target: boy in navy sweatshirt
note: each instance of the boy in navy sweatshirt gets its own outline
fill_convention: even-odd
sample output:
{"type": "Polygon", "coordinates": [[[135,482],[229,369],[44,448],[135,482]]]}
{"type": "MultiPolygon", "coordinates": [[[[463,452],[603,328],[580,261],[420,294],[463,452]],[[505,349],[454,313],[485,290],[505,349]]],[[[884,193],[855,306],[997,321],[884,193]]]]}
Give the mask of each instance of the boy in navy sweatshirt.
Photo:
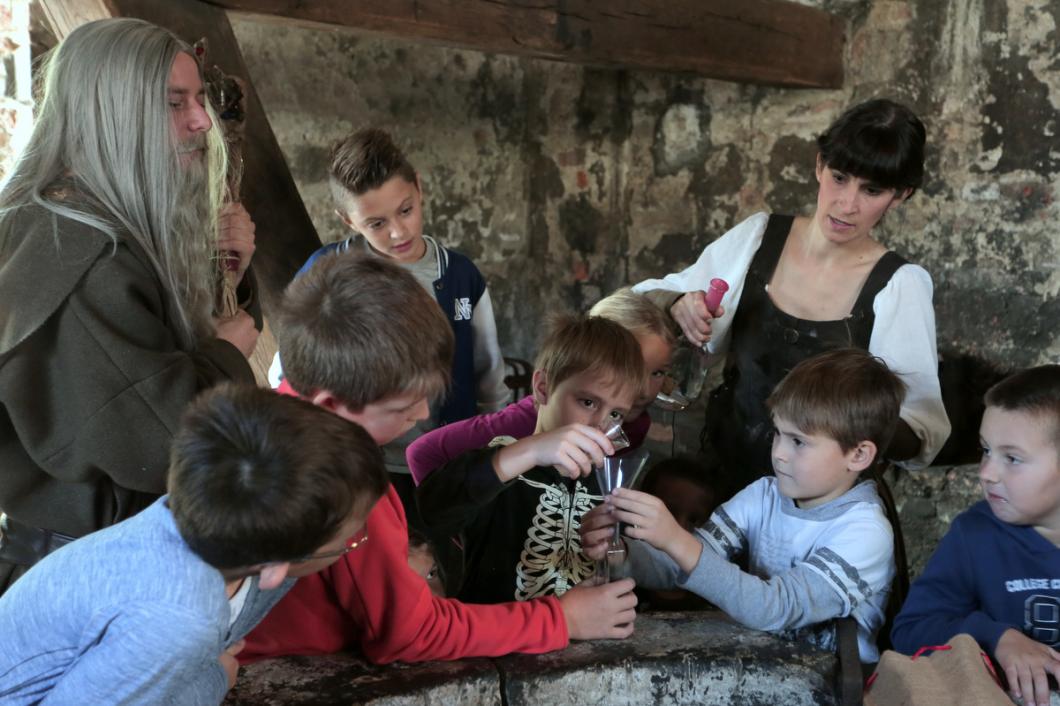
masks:
{"type": "Polygon", "coordinates": [[[1011,694],[1026,704],[1049,704],[1048,674],[1060,678],[1060,653],[1054,650],[1060,643],[1060,412],[1060,365],[1046,365],[1022,371],[993,386],[985,395],[986,409],[980,429],[982,456],[979,475],[985,499],[957,517],[913,587],[893,627],[892,640],[897,650],[910,654],[922,646],[944,644],[959,633],[969,633],[999,663],[1007,678],[1011,694]]]}

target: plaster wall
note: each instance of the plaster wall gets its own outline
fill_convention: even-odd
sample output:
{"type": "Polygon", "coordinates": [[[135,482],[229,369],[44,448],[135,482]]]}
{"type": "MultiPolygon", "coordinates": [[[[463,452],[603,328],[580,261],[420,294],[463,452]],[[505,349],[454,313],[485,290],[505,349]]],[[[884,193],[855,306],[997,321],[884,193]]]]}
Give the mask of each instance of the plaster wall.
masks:
{"type": "Polygon", "coordinates": [[[814,139],[846,105],[874,96],[889,96],[913,106],[929,127],[928,177],[923,189],[879,227],[879,239],[929,270],[934,279],[940,348],[973,353],[1011,367],[1056,360],[1060,345],[1055,324],[1060,315],[1056,189],[1060,158],[1057,140],[1060,73],[1057,57],[1059,2],[1043,0],[808,0],[848,20],[846,80],[842,90],[795,90],[741,85],[676,74],[611,70],[370,38],[343,30],[287,26],[234,15],[233,24],[254,81],[321,238],[343,238],[343,226],[333,214],[325,178],[327,145],[358,125],[375,124],[392,129],[423,176],[427,230],[473,258],[489,280],[497,312],[501,344],[506,354],[532,359],[545,315],[556,310],[582,310],[619,285],[683,268],[726,229],[760,209],[807,213],[815,204],[814,139]]]}

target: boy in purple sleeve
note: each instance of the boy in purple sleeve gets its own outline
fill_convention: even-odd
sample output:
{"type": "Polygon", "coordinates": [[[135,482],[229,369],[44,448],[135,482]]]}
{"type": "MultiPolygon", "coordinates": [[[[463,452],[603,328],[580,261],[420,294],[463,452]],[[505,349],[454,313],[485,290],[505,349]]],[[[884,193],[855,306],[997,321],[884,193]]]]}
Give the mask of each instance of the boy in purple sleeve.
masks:
{"type": "Polygon", "coordinates": [[[893,627],[892,640],[897,650],[910,654],[922,646],[944,644],[959,633],[969,633],[1003,668],[1013,697],[1044,706],[1050,702],[1048,676],[1060,677],[1060,654],[1055,649],[1060,643],[1060,416],[1060,365],[1046,365],[1022,371],[993,386],[985,395],[986,409],[980,431],[983,454],[979,473],[985,499],[957,517],[914,585],[893,627]]]}
{"type": "MultiPolygon", "coordinates": [[[[623,424],[623,428],[634,450],[642,444],[651,425],[648,409],[662,387],[669,372],[676,337],[664,313],[652,304],[648,298],[627,288],[619,289],[593,306],[588,315],[602,317],[618,323],[632,333],[640,346],[645,365],[647,382],[623,424]]],[[[414,481],[418,486],[432,472],[464,453],[487,446],[493,438],[504,436],[520,439],[533,435],[537,423],[538,411],[534,396],[529,395],[499,411],[448,424],[421,436],[406,449],[406,459],[414,481]]]]}

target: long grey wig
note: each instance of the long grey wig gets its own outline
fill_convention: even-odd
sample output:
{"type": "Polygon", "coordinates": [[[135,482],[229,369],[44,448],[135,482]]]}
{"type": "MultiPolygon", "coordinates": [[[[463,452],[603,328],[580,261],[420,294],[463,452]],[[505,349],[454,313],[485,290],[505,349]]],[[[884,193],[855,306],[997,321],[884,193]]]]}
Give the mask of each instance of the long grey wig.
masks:
{"type": "Polygon", "coordinates": [[[199,339],[214,335],[213,310],[218,282],[212,260],[215,255],[218,211],[223,198],[227,155],[214,112],[206,107],[215,128],[206,133],[205,176],[200,168],[196,189],[189,182],[195,170],[182,168],[177,151],[177,139],[171,126],[167,86],[174,58],[183,51],[194,57],[193,48],[167,30],[136,19],[106,19],[79,26],[47,57],[35,125],[27,146],[0,189],[0,265],[17,243],[19,235],[12,227],[14,212],[33,203],[55,214],[57,245],[62,246],[62,234],[56,226],[60,215],[105,231],[117,244],[122,235],[133,238],[149,256],[168,295],[169,305],[181,349],[194,350],[199,339]],[[62,176],[70,176],[91,205],[54,196],[47,188],[62,176]]]}

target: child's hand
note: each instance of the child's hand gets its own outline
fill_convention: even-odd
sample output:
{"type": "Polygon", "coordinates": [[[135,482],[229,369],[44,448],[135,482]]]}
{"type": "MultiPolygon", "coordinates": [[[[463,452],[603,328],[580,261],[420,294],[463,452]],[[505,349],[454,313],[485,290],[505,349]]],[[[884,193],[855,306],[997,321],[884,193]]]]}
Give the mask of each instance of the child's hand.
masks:
{"type": "Polygon", "coordinates": [[[670,309],[671,318],[679,325],[688,341],[698,346],[710,341],[712,332],[712,321],[724,315],[724,309],[719,306],[716,315],[712,315],[706,305],[706,293],[701,290],[687,293],[674,302],[670,309]]]}
{"type": "Polygon", "coordinates": [[[628,578],[606,584],[593,586],[583,583],[572,588],[562,595],[559,599],[567,625],[570,638],[583,640],[607,638],[624,638],[632,634],[637,599],[633,591],[635,583],[628,578]]]}
{"type": "Polygon", "coordinates": [[[614,527],[617,522],[612,514],[612,507],[606,502],[597,506],[583,516],[579,530],[581,544],[583,553],[590,558],[597,561],[604,559],[610,546],[611,540],[614,536],[614,527]]]}
{"type": "Polygon", "coordinates": [[[1050,700],[1048,681],[1048,673],[1060,680],[1060,653],[1051,648],[1028,637],[1017,630],[1010,628],[1003,633],[997,644],[995,656],[1006,675],[1011,695],[1016,699],[1022,698],[1025,706],[1049,706],[1050,700]]]}
{"type": "Polygon", "coordinates": [[[605,504],[609,504],[614,508],[612,514],[613,518],[628,525],[624,531],[626,536],[645,541],[671,556],[686,573],[691,572],[698,562],[702,546],[698,540],[680,526],[663,502],[659,498],[643,492],[622,488],[618,488],[605,499],[605,504]]]}
{"type": "Polygon", "coordinates": [[[228,689],[233,688],[237,680],[239,665],[236,656],[245,647],[245,640],[240,640],[231,645],[220,655],[219,660],[226,674],[228,683],[228,689]]]}
{"type": "Polygon", "coordinates": [[[494,458],[494,467],[501,481],[507,482],[536,466],[553,466],[564,476],[575,479],[592,473],[594,465],[602,465],[604,457],[614,453],[613,445],[601,430],[581,424],[572,424],[551,431],[525,438],[501,450],[494,458]]]}

